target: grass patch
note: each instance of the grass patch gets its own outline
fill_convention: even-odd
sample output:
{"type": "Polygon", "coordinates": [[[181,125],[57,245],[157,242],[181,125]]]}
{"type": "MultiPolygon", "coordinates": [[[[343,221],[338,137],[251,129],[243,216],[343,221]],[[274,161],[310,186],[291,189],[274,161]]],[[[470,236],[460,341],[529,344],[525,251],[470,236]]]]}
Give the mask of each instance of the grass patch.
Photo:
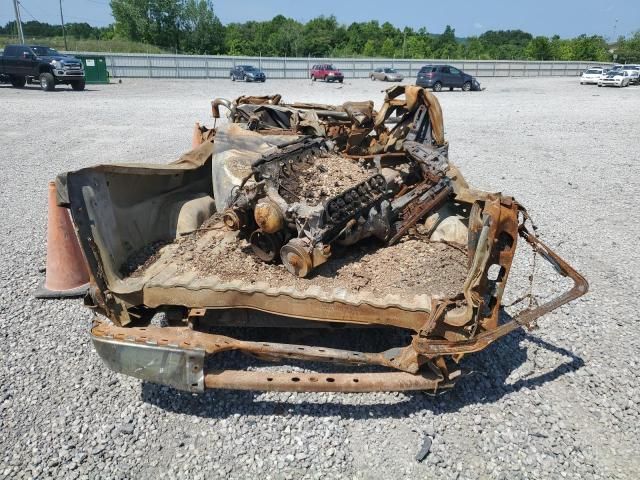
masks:
{"type": "MultiPolygon", "coordinates": [[[[68,50],[78,52],[131,53],[172,53],[158,47],[142,43],[119,39],[106,40],[84,39],[79,39],[71,37],[67,37],[68,50]]],[[[64,52],[64,41],[63,37],[25,37],[25,41],[29,44],[39,44],[51,47],[64,52]]],[[[4,45],[17,43],[17,38],[8,36],[0,36],[0,49],[4,49],[4,45]]]]}

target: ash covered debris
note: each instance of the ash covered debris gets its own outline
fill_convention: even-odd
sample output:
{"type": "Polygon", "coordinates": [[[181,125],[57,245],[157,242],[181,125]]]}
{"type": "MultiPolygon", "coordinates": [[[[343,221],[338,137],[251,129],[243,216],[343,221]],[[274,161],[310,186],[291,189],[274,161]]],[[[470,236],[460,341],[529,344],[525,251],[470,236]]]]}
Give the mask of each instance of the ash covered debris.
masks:
{"type": "Polygon", "coordinates": [[[66,174],[66,188],[82,247],[95,281],[90,306],[113,321],[109,327],[98,321],[91,332],[100,355],[113,369],[192,392],[222,388],[310,391],[447,390],[462,376],[459,360],[588,291],[587,281],[532,233],[527,210],[511,196],[473,189],[449,159],[439,102],[429,91],[409,85],[389,88],[379,112],[371,102],[348,102],[342,105],[283,104],[280,97],[242,97],[233,102],[217,99],[212,104],[215,119],[220,116],[219,106],[229,108],[230,124],[211,129],[195,126],[194,148],[171,165],[104,165],[66,174]],[[408,345],[382,352],[328,351],[321,347],[246,341],[217,335],[210,328],[227,322],[217,313],[241,310],[267,312],[276,318],[255,320],[247,313],[245,326],[263,325],[307,327],[313,325],[385,326],[412,332],[408,345]],[[502,300],[519,239],[531,248],[560,274],[573,280],[573,286],[557,297],[519,310],[511,319],[503,315],[502,300]],[[384,366],[392,372],[317,376],[227,371],[206,373],[192,346],[206,346],[205,356],[232,349],[266,358],[384,366]],[[121,364],[113,349],[135,350],[140,342],[158,361],[135,366],[121,364]],[[154,368],[168,352],[167,341],[188,367],[176,377],[154,368]],[[156,311],[172,312],[175,322],[161,328],[144,326],[156,311]]]}

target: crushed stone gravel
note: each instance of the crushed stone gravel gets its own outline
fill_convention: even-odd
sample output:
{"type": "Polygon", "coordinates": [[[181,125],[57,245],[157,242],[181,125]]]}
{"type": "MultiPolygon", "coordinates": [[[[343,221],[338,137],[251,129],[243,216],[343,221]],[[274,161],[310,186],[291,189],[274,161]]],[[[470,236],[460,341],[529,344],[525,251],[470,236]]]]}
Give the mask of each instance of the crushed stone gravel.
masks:
{"type": "MultiPolygon", "coordinates": [[[[135,478],[392,479],[419,478],[460,479],[636,479],[640,464],[636,449],[640,435],[640,397],[638,311],[640,225],[634,219],[640,182],[640,150],[636,147],[640,125],[640,86],[609,89],[578,85],[578,78],[483,78],[484,92],[441,92],[438,96],[442,104],[451,157],[471,183],[480,188],[511,193],[531,211],[543,239],[589,278],[591,290],[586,296],[544,317],[533,332],[517,331],[479,353],[462,359],[463,367],[475,371],[444,396],[433,399],[420,393],[323,394],[214,391],[195,396],[109,372],[94,352],[87,332],[91,315],[78,300],[50,301],[35,299],[32,294],[41,281],[45,256],[47,182],[59,173],[105,162],[171,162],[189,147],[194,121],[212,123],[208,116],[211,96],[282,93],[285,101],[337,102],[372,99],[381,107],[381,83],[351,79],[340,85],[309,81],[269,80],[263,84],[233,83],[227,80],[123,80],[121,84],[90,86],[82,93],[60,86],[51,94],[34,86],[18,89],[0,84],[0,207],[3,229],[0,246],[0,478],[135,478]],[[420,464],[414,459],[427,436],[433,439],[429,455],[420,464]]],[[[566,285],[538,261],[535,291],[543,298],[560,292],[566,285]]],[[[528,286],[529,256],[515,262],[507,292],[528,286]]],[[[235,369],[251,365],[251,359],[233,358],[235,369]]]]}

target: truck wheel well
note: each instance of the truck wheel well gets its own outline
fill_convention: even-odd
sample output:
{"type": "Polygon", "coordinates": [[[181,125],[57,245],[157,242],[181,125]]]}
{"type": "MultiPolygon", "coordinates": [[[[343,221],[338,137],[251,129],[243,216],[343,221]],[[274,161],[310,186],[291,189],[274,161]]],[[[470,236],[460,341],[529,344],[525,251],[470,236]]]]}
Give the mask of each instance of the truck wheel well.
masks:
{"type": "Polygon", "coordinates": [[[48,73],[52,73],[52,69],[50,65],[40,65],[38,73],[40,74],[50,72],[48,73]]]}

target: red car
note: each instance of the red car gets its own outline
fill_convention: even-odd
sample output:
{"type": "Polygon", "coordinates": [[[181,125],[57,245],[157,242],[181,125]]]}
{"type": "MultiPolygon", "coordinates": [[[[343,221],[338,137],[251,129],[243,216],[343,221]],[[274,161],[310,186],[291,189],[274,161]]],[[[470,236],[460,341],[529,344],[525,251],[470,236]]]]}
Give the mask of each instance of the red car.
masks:
{"type": "Polygon", "coordinates": [[[340,70],[336,69],[333,65],[329,64],[317,64],[312,67],[311,72],[311,79],[314,81],[319,80],[323,80],[327,82],[333,82],[337,81],[341,84],[344,80],[344,76],[340,70]]]}

